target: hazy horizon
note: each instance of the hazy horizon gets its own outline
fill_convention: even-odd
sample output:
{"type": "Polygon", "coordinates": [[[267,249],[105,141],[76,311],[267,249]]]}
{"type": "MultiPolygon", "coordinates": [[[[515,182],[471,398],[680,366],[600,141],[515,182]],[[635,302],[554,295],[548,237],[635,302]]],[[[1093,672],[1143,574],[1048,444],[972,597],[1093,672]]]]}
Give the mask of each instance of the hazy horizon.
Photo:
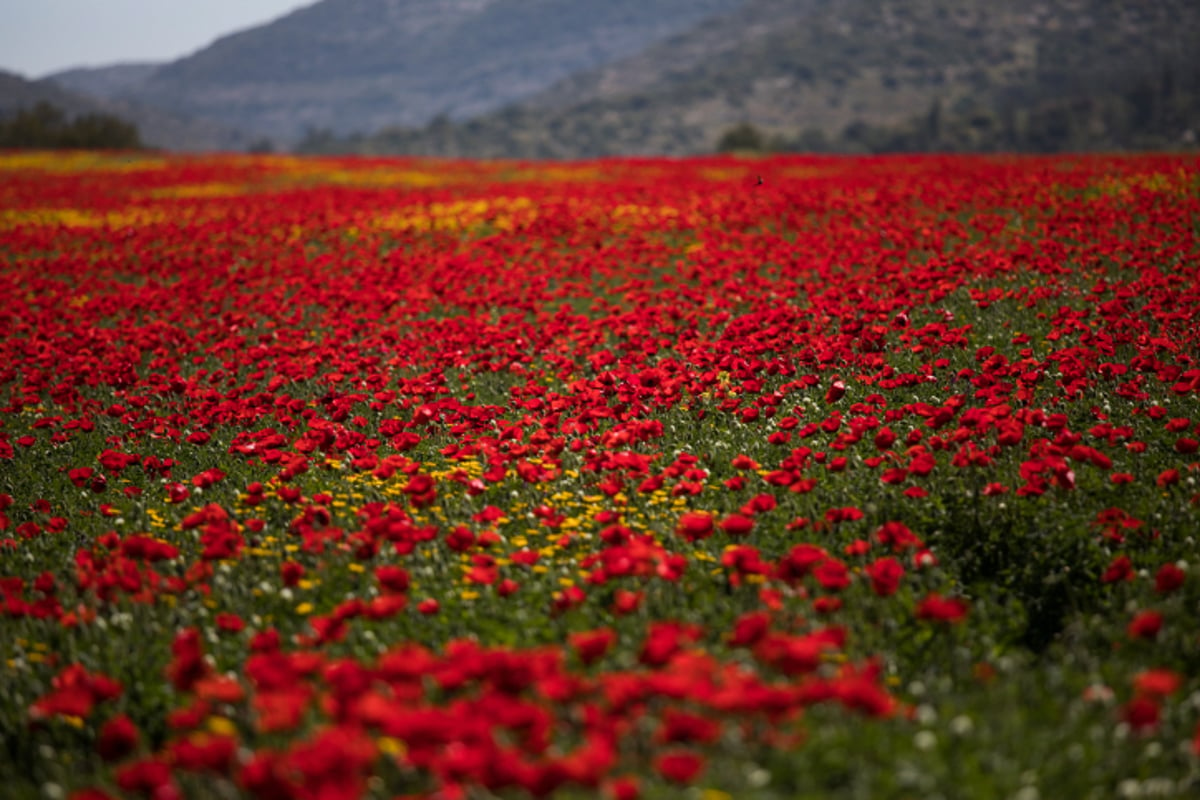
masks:
{"type": "Polygon", "coordinates": [[[312,4],[311,0],[118,0],[40,0],[35,3],[17,3],[0,5],[0,68],[36,79],[68,68],[105,66],[125,62],[169,61],[199,50],[222,36],[271,21],[301,6],[312,4]]]}

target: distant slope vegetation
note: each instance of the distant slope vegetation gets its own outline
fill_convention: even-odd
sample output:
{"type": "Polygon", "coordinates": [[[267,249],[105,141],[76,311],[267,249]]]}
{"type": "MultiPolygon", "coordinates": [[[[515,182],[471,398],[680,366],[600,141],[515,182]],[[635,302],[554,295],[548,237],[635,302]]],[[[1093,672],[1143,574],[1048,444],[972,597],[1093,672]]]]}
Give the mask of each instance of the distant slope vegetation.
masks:
{"type": "Polygon", "coordinates": [[[136,88],[147,80],[163,64],[156,62],[128,62],[93,68],[85,67],[63,70],[46,76],[47,79],[69,90],[99,98],[113,98],[136,88]]]}
{"type": "Polygon", "coordinates": [[[196,119],[127,101],[98,98],[67,89],[52,80],[31,81],[16,74],[0,71],[0,118],[12,118],[20,111],[32,109],[40,103],[50,104],[71,118],[99,114],[115,116],[136,126],[142,143],[151,147],[174,150],[243,150],[251,141],[245,135],[218,123],[196,119]]]}
{"type": "Polygon", "coordinates": [[[572,0],[323,0],[268,24],[225,37],[189,57],[166,64],[124,87],[118,95],[137,102],[213,119],[259,134],[293,142],[307,129],[326,129],[338,133],[376,130],[385,125],[423,125],[439,115],[462,119],[485,113],[544,90],[565,77],[629,56],[710,16],[733,9],[741,0],[606,0],[599,2],[572,0]]]}
{"type": "Polygon", "coordinates": [[[919,149],[921,141],[945,149],[1051,149],[1165,145],[1200,119],[1200,81],[1191,51],[1200,39],[1200,5],[1182,0],[1135,4],[1111,0],[1011,0],[1003,4],[975,0],[748,0],[739,7],[621,61],[570,77],[519,106],[456,124],[443,120],[422,129],[393,129],[347,141],[311,139],[308,148],[471,156],[567,157],[646,153],[681,154],[711,150],[723,131],[744,120],[761,127],[776,146],[818,149],[919,149]],[[1138,131],[1161,129],[1175,132],[1137,140],[1138,131]]]}

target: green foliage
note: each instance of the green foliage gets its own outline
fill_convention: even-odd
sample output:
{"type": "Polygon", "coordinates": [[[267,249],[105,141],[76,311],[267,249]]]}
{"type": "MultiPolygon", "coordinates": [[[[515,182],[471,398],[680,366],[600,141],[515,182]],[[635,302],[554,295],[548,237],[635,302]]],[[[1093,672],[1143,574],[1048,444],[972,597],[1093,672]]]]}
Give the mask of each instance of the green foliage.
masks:
{"type": "Polygon", "coordinates": [[[719,139],[717,146],[718,152],[751,151],[755,152],[764,150],[767,143],[766,138],[758,128],[747,122],[743,122],[726,130],[719,139]]]}
{"type": "Polygon", "coordinates": [[[72,120],[60,109],[48,103],[40,102],[30,108],[19,110],[11,119],[0,120],[0,148],[70,149],[140,149],[142,145],[136,126],[112,115],[100,113],[80,115],[72,120]]]}

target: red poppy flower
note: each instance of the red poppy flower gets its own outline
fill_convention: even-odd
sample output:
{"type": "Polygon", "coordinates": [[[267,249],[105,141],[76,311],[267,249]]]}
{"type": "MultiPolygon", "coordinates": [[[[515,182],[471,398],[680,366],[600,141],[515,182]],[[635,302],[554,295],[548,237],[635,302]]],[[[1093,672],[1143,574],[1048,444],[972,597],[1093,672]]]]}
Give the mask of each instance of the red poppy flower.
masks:
{"type": "Polygon", "coordinates": [[[746,612],[737,619],[729,639],[729,645],[736,647],[752,646],[761,640],[768,633],[770,626],[770,616],[768,612],[762,611],[746,612]]]}
{"type": "Polygon", "coordinates": [[[425,598],[418,603],[417,610],[424,615],[434,615],[438,613],[440,609],[440,604],[436,598],[425,598]]]}
{"type": "Polygon", "coordinates": [[[174,504],[180,503],[188,499],[190,492],[186,486],[180,483],[172,483],[167,486],[167,501],[174,504]]]}
{"type": "Polygon", "coordinates": [[[211,667],[204,659],[200,631],[195,628],[189,628],[178,632],[172,645],[173,657],[166,670],[168,677],[175,688],[181,691],[190,691],[197,681],[209,674],[211,667]]]}
{"type": "Polygon", "coordinates": [[[718,722],[696,714],[668,708],[664,713],[656,738],[659,743],[712,743],[720,736],[721,727],[718,722]]]}
{"type": "Polygon", "coordinates": [[[687,642],[694,641],[699,635],[700,629],[696,626],[672,622],[656,622],[651,624],[638,658],[642,663],[652,667],[659,667],[665,665],[680,651],[687,642]]]}
{"type": "Polygon", "coordinates": [[[754,526],[754,519],[740,514],[731,514],[722,519],[718,526],[727,534],[732,537],[739,538],[749,535],[754,526]]]}
{"type": "Polygon", "coordinates": [[[178,769],[201,772],[228,773],[235,760],[237,743],[232,737],[212,735],[205,733],[193,733],[183,738],[170,743],[167,748],[172,765],[178,769]]]}
{"type": "Polygon", "coordinates": [[[687,541],[691,542],[711,536],[713,531],[713,516],[706,512],[689,512],[684,513],[680,518],[675,531],[687,541]]]}
{"type": "Polygon", "coordinates": [[[870,579],[874,593],[880,596],[890,596],[896,592],[905,573],[903,565],[894,558],[888,557],[877,560],[864,569],[870,579]]]}
{"type": "Polygon", "coordinates": [[[616,640],[617,636],[616,632],[609,628],[603,628],[592,631],[573,633],[568,636],[568,641],[575,650],[584,664],[589,665],[601,659],[616,640]]]}
{"type": "Polygon", "coordinates": [[[1102,583],[1112,583],[1133,580],[1135,573],[1131,559],[1127,556],[1121,555],[1114,558],[1107,567],[1101,578],[1102,583]]]}
{"type": "Polygon", "coordinates": [[[1136,692],[1141,695],[1162,698],[1170,695],[1177,691],[1183,684],[1183,675],[1167,669],[1152,669],[1140,672],[1134,676],[1133,684],[1136,692]]]}
{"type": "Polygon", "coordinates": [[[1158,594],[1169,594],[1180,588],[1186,580],[1186,573],[1174,563],[1165,563],[1160,567],[1155,576],[1155,589],[1158,594]]]}
{"type": "Polygon", "coordinates": [[[281,566],[281,578],[285,587],[295,587],[304,576],[305,571],[302,565],[293,561],[285,561],[281,566]]]}
{"type": "Polygon", "coordinates": [[[1127,702],[1121,709],[1121,717],[1131,728],[1138,732],[1147,732],[1157,728],[1160,720],[1161,712],[1159,704],[1154,698],[1144,695],[1139,695],[1127,702]]]}
{"type": "Polygon", "coordinates": [[[968,612],[968,606],[965,600],[958,598],[947,598],[935,593],[931,593],[922,600],[916,607],[916,617],[920,619],[937,622],[958,623],[964,620],[968,612]]]}
{"type": "Polygon", "coordinates": [[[178,790],[173,781],[170,765],[161,760],[153,758],[147,758],[123,766],[117,769],[115,775],[117,786],[126,792],[141,794],[152,798],[178,796],[178,790]]]}
{"type": "Polygon", "coordinates": [[[826,559],[814,567],[813,574],[819,584],[824,588],[831,591],[841,591],[850,585],[849,571],[845,563],[831,557],[826,559]]]}
{"type": "Polygon", "coordinates": [[[699,755],[689,751],[676,750],[659,755],[654,762],[655,769],[665,779],[673,783],[685,785],[691,783],[705,769],[705,760],[699,755]]]}
{"type": "Polygon", "coordinates": [[[902,552],[909,549],[919,549],[924,547],[924,543],[903,523],[896,521],[890,521],[883,524],[875,533],[876,539],[882,544],[889,547],[895,552],[902,552]]]}
{"type": "Polygon", "coordinates": [[[380,585],[385,591],[393,593],[403,593],[407,591],[410,583],[408,571],[397,565],[380,565],[375,570],[375,575],[380,585]]]}
{"type": "Polygon", "coordinates": [[[614,593],[613,606],[614,613],[621,615],[626,615],[636,612],[640,607],[644,596],[644,592],[634,592],[626,590],[619,590],[614,593]]]}
{"type": "Polygon", "coordinates": [[[121,684],[101,673],[89,673],[82,665],[74,664],[63,669],[51,681],[51,692],[42,696],[30,706],[31,717],[36,720],[55,715],[87,718],[96,704],[119,696],[123,690],[121,684]]]}
{"type": "Polygon", "coordinates": [[[1152,610],[1145,610],[1134,616],[1127,628],[1127,633],[1130,638],[1137,639],[1156,639],[1163,625],[1163,615],[1159,612],[1152,610]]]}
{"type": "Polygon", "coordinates": [[[137,747],[139,740],[139,732],[130,718],[124,714],[119,714],[106,722],[100,729],[96,745],[97,753],[106,761],[118,761],[130,755],[137,747]]]}

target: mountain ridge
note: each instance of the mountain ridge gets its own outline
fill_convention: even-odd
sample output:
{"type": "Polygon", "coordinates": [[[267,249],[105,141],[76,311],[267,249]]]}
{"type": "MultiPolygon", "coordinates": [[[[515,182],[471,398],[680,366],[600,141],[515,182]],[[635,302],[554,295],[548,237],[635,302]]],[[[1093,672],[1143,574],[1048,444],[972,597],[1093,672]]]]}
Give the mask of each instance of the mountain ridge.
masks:
{"type": "Polygon", "coordinates": [[[321,0],[260,26],[228,34],[189,56],[162,64],[127,64],[66,71],[55,76],[69,87],[102,96],[106,109],[165,109],[168,117],[219,121],[220,126],[313,152],[550,158],[707,152],[741,123],[753,123],[751,139],[787,149],[911,147],[940,140],[931,124],[956,131],[946,147],[1094,147],[1171,144],[1200,129],[1200,78],[1188,67],[1191,42],[1200,41],[1200,6],[1181,0],[1134,5],[1116,0],[1015,0],[1001,5],[974,0],[611,0],[321,0]],[[1164,135],[1138,139],[1129,132],[1153,129],[1164,135]],[[1049,133],[1027,136],[1028,129],[1045,126],[1049,133]]]}
{"type": "MultiPolygon", "coordinates": [[[[306,129],[328,129],[338,133],[376,130],[387,125],[426,123],[441,115],[460,120],[491,111],[539,92],[564,77],[634,53],[705,18],[736,7],[741,0],[605,0],[604,4],[565,0],[322,0],[268,23],[224,36],[194,54],[163,64],[112,92],[110,97],[212,119],[285,142],[297,140],[306,129]]],[[[112,70],[107,73],[72,73],[67,79],[77,85],[120,82],[112,70]]]]}
{"type": "MultiPolygon", "coordinates": [[[[394,128],[344,145],[350,151],[454,156],[573,157],[659,153],[680,155],[713,149],[725,129],[750,121],[770,137],[821,142],[858,128],[910,126],[936,108],[964,118],[1030,114],[1051,103],[1124,92],[1105,101],[1105,116],[1137,115],[1139,110],[1123,108],[1135,94],[1126,84],[1147,79],[1154,71],[1187,63],[1188,42],[1200,41],[1200,9],[1180,0],[1130,6],[1117,0],[1016,0],[1002,5],[962,0],[749,0],[734,12],[702,22],[684,34],[661,41],[632,56],[568,78],[520,104],[463,123],[426,130],[394,128]]],[[[1090,140],[1100,147],[1119,140],[1104,132],[1090,140]]],[[[1200,108],[1200,98],[1187,95],[1186,105],[1200,108]]],[[[1063,139],[1089,145],[1083,136],[1063,139]]],[[[1200,87],[1189,84],[1186,91],[1200,94],[1200,87]]]]}

